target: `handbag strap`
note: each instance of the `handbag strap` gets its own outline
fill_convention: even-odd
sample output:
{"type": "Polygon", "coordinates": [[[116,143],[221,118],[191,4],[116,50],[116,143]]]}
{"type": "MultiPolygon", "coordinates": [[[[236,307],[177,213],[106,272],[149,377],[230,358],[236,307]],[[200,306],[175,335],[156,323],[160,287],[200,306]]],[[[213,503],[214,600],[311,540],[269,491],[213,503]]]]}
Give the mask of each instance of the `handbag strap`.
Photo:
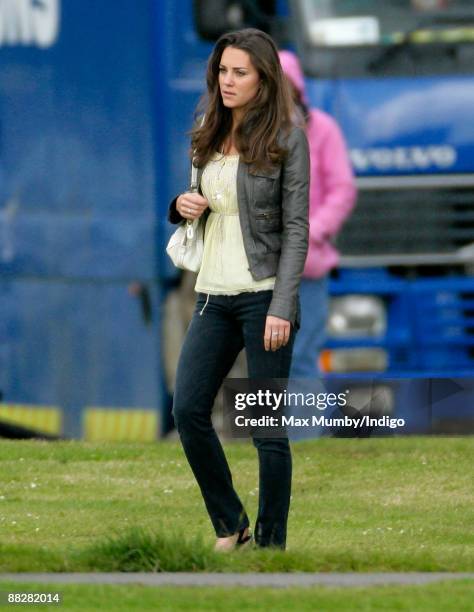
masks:
{"type": "Polygon", "coordinates": [[[191,164],[191,174],[190,191],[194,193],[198,191],[198,185],[197,181],[198,171],[197,167],[194,164],[195,157],[193,156],[191,164]]]}
{"type": "MultiPolygon", "coordinates": [[[[190,191],[194,193],[198,191],[198,179],[197,181],[198,174],[198,170],[194,163],[195,159],[195,153],[196,151],[194,149],[191,164],[191,174],[190,191]]],[[[205,120],[205,115],[204,115],[201,122],[200,126],[201,128],[204,124],[205,120]]]]}
{"type": "MultiPolygon", "coordinates": [[[[193,155],[191,162],[191,171],[190,192],[195,194],[198,190],[198,168],[194,165],[195,157],[195,149],[193,155]]],[[[192,241],[194,234],[193,221],[188,219],[186,225],[186,234],[188,239],[192,241]]],[[[204,115],[201,122],[200,127],[204,126],[205,119],[205,115],[204,115]]]]}

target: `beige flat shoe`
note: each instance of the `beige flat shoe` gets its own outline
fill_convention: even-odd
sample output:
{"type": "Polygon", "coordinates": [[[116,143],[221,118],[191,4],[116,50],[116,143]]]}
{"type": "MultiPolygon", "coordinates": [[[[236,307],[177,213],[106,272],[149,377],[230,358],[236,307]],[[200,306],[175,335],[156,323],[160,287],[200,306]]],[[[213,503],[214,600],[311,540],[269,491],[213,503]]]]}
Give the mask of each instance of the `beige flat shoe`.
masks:
{"type": "Polygon", "coordinates": [[[246,527],[229,537],[218,538],[214,547],[214,552],[230,552],[237,549],[242,549],[248,547],[251,543],[253,539],[253,535],[251,533],[249,528],[246,527]]]}

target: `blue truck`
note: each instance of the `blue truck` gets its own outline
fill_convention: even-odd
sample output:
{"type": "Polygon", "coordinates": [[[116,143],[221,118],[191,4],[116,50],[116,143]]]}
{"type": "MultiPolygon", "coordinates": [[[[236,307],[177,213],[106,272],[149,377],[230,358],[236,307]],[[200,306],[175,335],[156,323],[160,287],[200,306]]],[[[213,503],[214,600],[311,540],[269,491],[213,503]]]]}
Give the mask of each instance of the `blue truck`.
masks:
{"type": "Polygon", "coordinates": [[[84,0],[2,0],[0,9],[0,420],[47,433],[71,437],[153,439],[163,431],[163,416],[170,406],[163,375],[163,301],[178,277],[163,251],[171,230],[165,218],[170,198],[186,188],[189,175],[187,130],[191,127],[194,107],[203,90],[205,63],[217,35],[230,29],[252,25],[269,31],[280,44],[297,50],[304,66],[311,103],[334,115],[344,131],[358,179],[358,207],[338,239],[343,261],[331,280],[332,303],[327,346],[321,357],[321,367],[326,373],[377,372],[395,376],[470,375],[474,372],[474,283],[472,276],[474,221],[474,11],[470,2],[302,0],[272,1],[187,0],[179,3],[163,0],[99,2],[84,0]]]}

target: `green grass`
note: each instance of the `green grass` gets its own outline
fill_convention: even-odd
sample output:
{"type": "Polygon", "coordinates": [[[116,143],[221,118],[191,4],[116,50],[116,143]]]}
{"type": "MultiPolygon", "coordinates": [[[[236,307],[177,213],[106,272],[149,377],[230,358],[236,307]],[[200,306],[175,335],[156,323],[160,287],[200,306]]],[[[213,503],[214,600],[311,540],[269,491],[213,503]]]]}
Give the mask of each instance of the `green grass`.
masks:
{"type": "MultiPolygon", "coordinates": [[[[137,444],[103,444],[0,441],[0,571],[250,571],[474,571],[474,504],[472,482],[473,438],[405,438],[350,440],[327,439],[293,443],[293,490],[288,531],[287,551],[250,550],[229,556],[216,555],[212,551],[214,535],[197,486],[179,443],[137,444]]],[[[256,451],[250,443],[238,443],[225,446],[237,490],[254,522],[258,499],[258,479],[256,451]]]]}
{"type": "MultiPolygon", "coordinates": [[[[301,611],[326,610],[346,612],[353,610],[376,611],[398,610],[413,612],[453,611],[458,612],[471,611],[474,598],[474,581],[448,581],[440,583],[420,586],[384,586],[360,588],[331,588],[323,587],[275,589],[264,588],[188,587],[151,587],[135,585],[53,585],[4,582],[0,583],[0,592],[59,592],[63,598],[61,604],[54,606],[40,605],[41,610],[154,610],[174,612],[183,610],[196,611],[208,610],[213,612],[224,607],[228,612],[245,610],[254,611],[264,610],[281,611],[294,610],[301,611]]],[[[29,609],[33,606],[20,606],[29,609]]]]}

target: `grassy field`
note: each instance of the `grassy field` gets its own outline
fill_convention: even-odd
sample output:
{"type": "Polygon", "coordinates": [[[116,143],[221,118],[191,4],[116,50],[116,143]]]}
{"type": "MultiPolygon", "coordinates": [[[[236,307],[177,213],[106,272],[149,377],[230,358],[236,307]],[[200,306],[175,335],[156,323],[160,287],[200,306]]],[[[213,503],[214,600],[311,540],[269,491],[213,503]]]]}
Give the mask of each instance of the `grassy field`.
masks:
{"type": "Polygon", "coordinates": [[[474,581],[449,581],[438,584],[400,587],[391,586],[364,588],[305,588],[273,589],[263,588],[253,589],[215,587],[209,588],[188,587],[184,588],[162,587],[91,585],[58,585],[30,584],[0,583],[0,591],[23,592],[59,592],[63,598],[61,604],[56,606],[41,605],[41,610],[154,610],[174,612],[183,611],[219,611],[225,606],[226,612],[239,611],[281,611],[294,610],[298,612],[320,610],[326,610],[346,612],[356,610],[377,612],[391,610],[415,612],[471,612],[474,598],[474,581]]]}
{"type": "MultiPolygon", "coordinates": [[[[0,571],[294,571],[474,571],[474,505],[472,481],[473,438],[405,438],[350,440],[326,439],[293,443],[294,480],[287,551],[250,550],[228,556],[216,555],[212,550],[214,535],[198,489],[179,443],[137,444],[103,444],[0,441],[0,571]]],[[[257,454],[251,443],[226,444],[226,449],[236,488],[254,522],[258,498],[257,454]]]]}

